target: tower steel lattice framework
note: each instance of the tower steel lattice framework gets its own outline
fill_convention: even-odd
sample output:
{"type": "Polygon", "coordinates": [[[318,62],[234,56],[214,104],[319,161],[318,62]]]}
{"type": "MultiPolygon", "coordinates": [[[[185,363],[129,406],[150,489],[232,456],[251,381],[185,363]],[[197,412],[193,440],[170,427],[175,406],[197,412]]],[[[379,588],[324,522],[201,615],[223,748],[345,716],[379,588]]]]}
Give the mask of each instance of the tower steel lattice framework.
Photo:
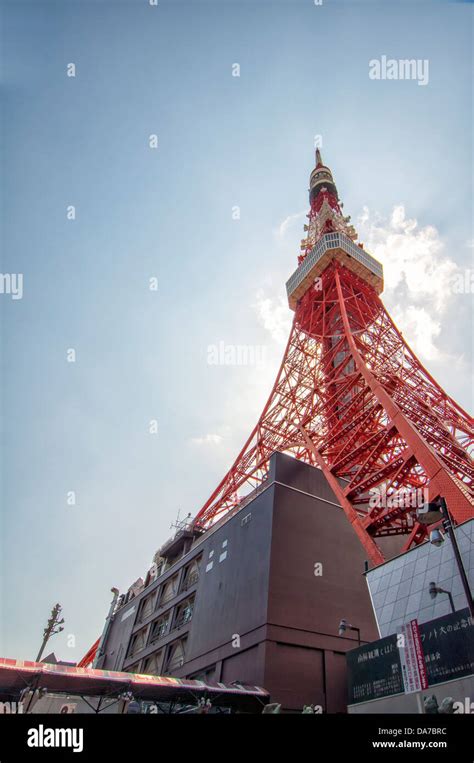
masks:
{"type": "Polygon", "coordinates": [[[239,491],[250,491],[264,484],[272,452],[284,451],[322,470],[373,564],[385,561],[376,538],[405,534],[404,550],[425,540],[427,528],[416,521],[416,507],[419,494],[431,500],[443,495],[456,524],[474,516],[473,461],[471,455],[474,442],[473,419],[436,383],[403,338],[380,299],[383,288],[383,266],[356,241],[358,235],[343,212],[331,171],[323,163],[318,148],[315,167],[310,176],[310,210],[296,270],[287,282],[288,300],[295,315],[284,355],[273,389],[257,423],[236,460],[193,521],[205,529],[240,505],[239,491]]]}

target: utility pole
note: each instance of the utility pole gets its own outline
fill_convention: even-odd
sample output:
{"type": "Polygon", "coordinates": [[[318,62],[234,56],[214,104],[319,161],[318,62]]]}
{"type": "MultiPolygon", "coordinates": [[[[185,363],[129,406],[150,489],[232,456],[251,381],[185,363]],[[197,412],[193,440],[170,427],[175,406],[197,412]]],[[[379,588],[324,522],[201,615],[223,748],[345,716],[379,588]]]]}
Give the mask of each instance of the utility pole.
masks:
{"type": "Polygon", "coordinates": [[[64,622],[64,618],[59,619],[62,611],[61,605],[58,602],[53,608],[46,627],[43,632],[43,641],[35,662],[40,662],[40,660],[46,645],[51,636],[64,630],[62,625],[64,622]]]}

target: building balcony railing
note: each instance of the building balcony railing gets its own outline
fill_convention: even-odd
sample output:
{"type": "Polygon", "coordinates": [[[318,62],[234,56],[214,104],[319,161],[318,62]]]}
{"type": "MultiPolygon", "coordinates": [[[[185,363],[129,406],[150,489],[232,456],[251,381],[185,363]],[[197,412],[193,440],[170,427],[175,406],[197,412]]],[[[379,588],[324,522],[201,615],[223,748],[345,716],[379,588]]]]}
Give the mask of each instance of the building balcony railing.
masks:
{"type": "Polygon", "coordinates": [[[169,633],[169,622],[164,623],[151,634],[150,643],[153,643],[162,638],[169,633]]]}
{"type": "Polygon", "coordinates": [[[199,572],[196,571],[188,576],[184,579],[181,588],[181,592],[183,592],[187,590],[191,587],[196,584],[199,579],[199,572]]]}
{"type": "Polygon", "coordinates": [[[191,611],[184,613],[179,616],[173,625],[171,629],[173,631],[178,629],[182,627],[188,623],[192,618],[193,610],[189,610],[191,611]]]}

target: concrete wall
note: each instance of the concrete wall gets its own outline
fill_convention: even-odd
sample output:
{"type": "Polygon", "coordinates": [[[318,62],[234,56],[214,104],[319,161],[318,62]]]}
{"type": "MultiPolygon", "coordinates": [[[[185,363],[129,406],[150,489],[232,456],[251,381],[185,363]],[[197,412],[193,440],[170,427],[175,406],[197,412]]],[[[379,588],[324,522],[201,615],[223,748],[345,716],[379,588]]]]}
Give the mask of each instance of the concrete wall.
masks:
{"type": "Polygon", "coordinates": [[[106,655],[96,667],[103,669],[116,670],[121,670],[123,666],[129,641],[136,618],[140,599],[137,597],[118,611],[110,628],[106,644],[106,655]]]}
{"type": "Polygon", "coordinates": [[[236,653],[237,648],[232,646],[232,640],[237,641],[236,636],[240,636],[241,648],[250,647],[254,642],[250,634],[266,624],[269,579],[274,487],[270,487],[249,505],[233,517],[202,543],[203,559],[199,584],[197,591],[197,604],[187,646],[187,662],[192,663],[194,659],[223,646],[224,651],[218,655],[219,659],[236,653]]]}
{"type": "MultiPolygon", "coordinates": [[[[307,631],[312,631],[337,636],[340,619],[345,618],[360,628],[362,640],[371,641],[378,636],[364,574],[364,551],[341,508],[320,498],[276,486],[276,495],[272,544],[268,618],[270,623],[307,631]],[[322,575],[315,574],[317,564],[322,565],[322,575]]],[[[313,469],[313,477],[316,483],[313,487],[319,494],[324,478],[321,472],[313,469]]],[[[355,640],[355,633],[347,631],[347,636],[355,640]]]]}

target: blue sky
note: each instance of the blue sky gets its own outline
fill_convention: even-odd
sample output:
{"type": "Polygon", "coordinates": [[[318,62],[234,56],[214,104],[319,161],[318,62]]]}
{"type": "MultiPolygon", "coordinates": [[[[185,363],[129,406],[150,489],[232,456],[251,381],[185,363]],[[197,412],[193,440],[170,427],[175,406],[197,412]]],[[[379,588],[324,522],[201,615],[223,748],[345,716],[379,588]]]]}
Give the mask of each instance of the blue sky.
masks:
{"type": "Polygon", "coordinates": [[[3,2],[3,97],[2,272],[24,273],[23,299],[0,295],[2,330],[2,605],[0,654],[34,659],[52,604],[61,601],[67,628],[50,645],[64,659],[79,659],[100,633],[114,584],[122,590],[145,572],[178,513],[196,513],[217,484],[257,419],[278,368],[291,315],[285,303],[284,282],[295,268],[307,203],[308,178],[314,162],[314,135],[322,135],[322,156],[332,169],[345,206],[368,249],[383,261],[388,275],[385,301],[409,341],[446,390],[468,409],[472,408],[472,293],[451,294],[448,278],[472,270],[472,5],[465,3],[431,2],[272,2],[185,2],[161,0],[152,8],[146,0],[26,2],[3,2]],[[382,57],[429,59],[429,83],[368,79],[369,60],[382,57]],[[220,343],[265,347],[265,364],[256,366],[209,366],[208,346],[220,343]],[[68,204],[76,207],[76,220],[66,219],[68,204]],[[158,134],[158,149],[149,148],[149,135],[158,134]],[[76,506],[67,505],[68,490],[76,493],[76,506]],[[66,77],[66,66],[73,62],[77,76],[66,77]],[[76,363],[66,362],[69,348],[76,350],[76,363]],[[158,434],[149,434],[149,421],[158,421],[158,434]],[[159,280],[156,293],[148,288],[152,276],[159,280]],[[240,77],[232,77],[232,64],[240,64],[240,77]]]}

